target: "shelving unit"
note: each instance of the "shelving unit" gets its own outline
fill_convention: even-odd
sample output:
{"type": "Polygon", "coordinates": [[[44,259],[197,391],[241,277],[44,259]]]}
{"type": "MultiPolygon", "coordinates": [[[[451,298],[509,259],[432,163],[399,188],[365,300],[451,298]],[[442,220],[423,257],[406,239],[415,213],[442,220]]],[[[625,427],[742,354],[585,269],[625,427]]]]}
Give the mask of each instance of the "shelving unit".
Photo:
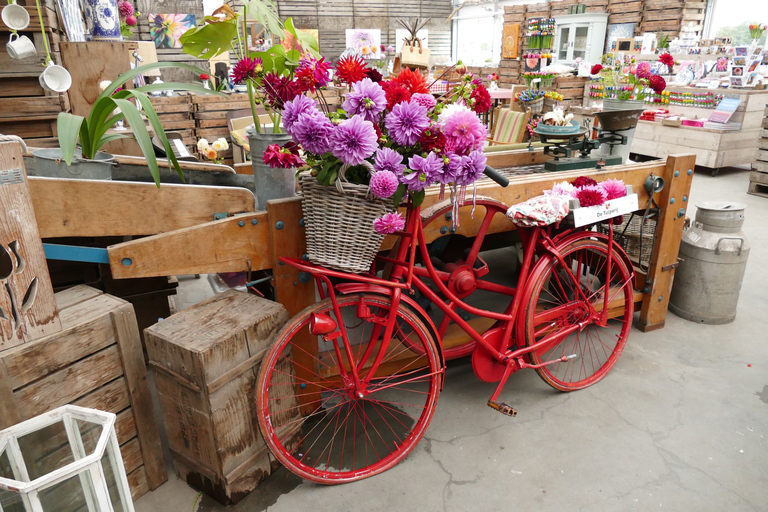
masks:
{"type": "Polygon", "coordinates": [[[752,171],[750,177],[750,182],[747,193],[753,195],[764,197],[768,197],[768,103],[764,111],[764,117],[762,121],[760,137],[757,143],[757,148],[754,161],[752,164],[752,171]]]}
{"type": "Polygon", "coordinates": [[[582,14],[556,16],[555,57],[558,63],[574,63],[577,58],[587,62],[599,62],[603,52],[607,25],[609,15],[605,13],[586,13],[582,14]]]}

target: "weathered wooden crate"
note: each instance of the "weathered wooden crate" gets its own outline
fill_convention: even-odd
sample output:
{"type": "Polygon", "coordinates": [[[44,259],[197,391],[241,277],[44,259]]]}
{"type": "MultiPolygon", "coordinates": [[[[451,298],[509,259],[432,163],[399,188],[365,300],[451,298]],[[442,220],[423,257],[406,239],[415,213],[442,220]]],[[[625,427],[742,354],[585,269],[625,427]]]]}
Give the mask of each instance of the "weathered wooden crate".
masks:
{"type": "MultiPolygon", "coordinates": [[[[223,503],[236,503],[277,468],[278,464],[266,447],[258,428],[255,407],[255,392],[259,363],[278,331],[288,318],[288,313],[281,304],[235,291],[227,291],[192,307],[184,310],[145,330],[145,342],[159,397],[171,452],[179,477],[223,503]]],[[[286,403],[286,411],[290,411],[298,404],[286,403]]]]}
{"type": "MultiPolygon", "coordinates": [[[[134,500],[167,480],[157,426],[153,414],[153,408],[135,315],[129,303],[86,286],[78,286],[55,294],[63,327],[62,331],[0,353],[0,430],[66,404],[72,404],[117,413],[116,432],[134,500]]],[[[57,454],[40,454],[47,457],[57,454]]]]}

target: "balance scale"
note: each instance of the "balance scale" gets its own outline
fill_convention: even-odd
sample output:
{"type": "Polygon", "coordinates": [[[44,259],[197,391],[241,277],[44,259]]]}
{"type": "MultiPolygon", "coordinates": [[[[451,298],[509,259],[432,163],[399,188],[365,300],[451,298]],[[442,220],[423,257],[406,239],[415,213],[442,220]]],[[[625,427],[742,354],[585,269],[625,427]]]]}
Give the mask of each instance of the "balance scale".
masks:
{"type": "Polygon", "coordinates": [[[596,113],[601,129],[596,139],[590,139],[586,136],[590,130],[585,126],[580,127],[578,132],[571,134],[555,134],[540,131],[538,127],[533,132],[538,134],[544,146],[544,154],[555,157],[543,164],[546,171],[561,171],[600,168],[611,165],[622,165],[622,157],[613,154],[614,146],[627,145],[627,137],[619,132],[635,127],[643,109],[600,112],[596,113]],[[604,144],[609,145],[611,149],[608,155],[590,154],[604,144]],[[578,152],[580,156],[572,156],[578,152]]]}

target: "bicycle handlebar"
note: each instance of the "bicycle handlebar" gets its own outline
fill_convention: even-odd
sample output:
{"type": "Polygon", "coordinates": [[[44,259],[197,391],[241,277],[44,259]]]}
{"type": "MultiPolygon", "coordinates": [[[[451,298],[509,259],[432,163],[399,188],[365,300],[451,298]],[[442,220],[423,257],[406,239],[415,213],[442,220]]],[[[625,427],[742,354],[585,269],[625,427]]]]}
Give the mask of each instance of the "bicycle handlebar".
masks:
{"type": "Polygon", "coordinates": [[[493,168],[487,165],[486,166],[484,172],[485,175],[501,186],[505,187],[509,185],[509,179],[501,174],[493,168]]]}

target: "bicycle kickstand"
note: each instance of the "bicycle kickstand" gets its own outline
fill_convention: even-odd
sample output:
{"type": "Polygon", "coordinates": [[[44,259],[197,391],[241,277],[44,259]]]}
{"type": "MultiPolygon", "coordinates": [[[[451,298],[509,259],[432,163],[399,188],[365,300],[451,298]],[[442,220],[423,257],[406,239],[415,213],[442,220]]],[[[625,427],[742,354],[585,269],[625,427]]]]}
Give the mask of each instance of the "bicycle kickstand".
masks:
{"type": "Polygon", "coordinates": [[[501,402],[497,402],[499,396],[513,370],[516,365],[514,360],[510,359],[506,364],[506,367],[502,377],[495,391],[490,399],[488,400],[487,405],[493,409],[507,416],[513,417],[517,415],[517,410],[505,403],[501,402]]]}

